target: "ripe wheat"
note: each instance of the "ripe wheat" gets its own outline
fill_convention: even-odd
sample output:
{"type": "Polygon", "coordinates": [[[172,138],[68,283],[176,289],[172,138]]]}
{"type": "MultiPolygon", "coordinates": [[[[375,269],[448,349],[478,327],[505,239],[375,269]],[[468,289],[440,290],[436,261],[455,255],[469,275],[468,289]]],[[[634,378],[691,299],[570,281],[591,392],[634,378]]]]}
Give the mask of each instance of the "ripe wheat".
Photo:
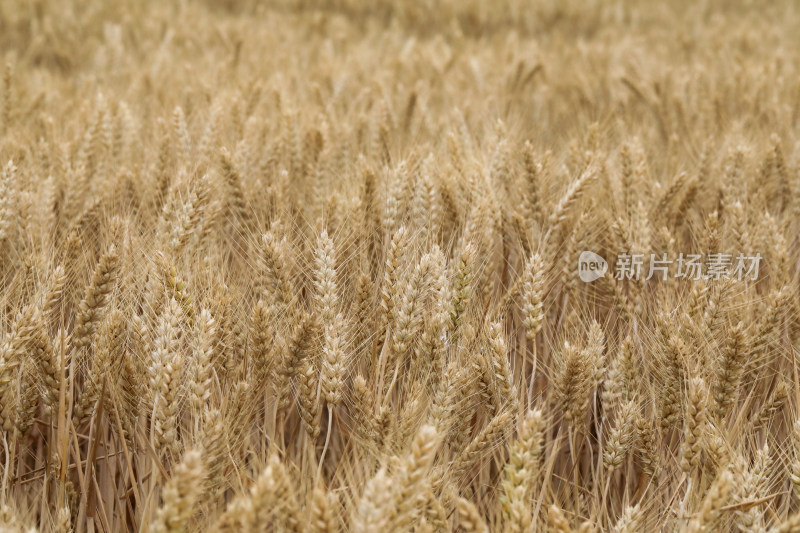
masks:
{"type": "Polygon", "coordinates": [[[485,532],[800,531],[800,32],[800,13],[793,2],[506,0],[350,0],[42,1],[3,0],[0,7],[0,531],[485,532]],[[656,258],[698,257],[703,264],[741,253],[762,258],[757,276],[678,276],[645,268],[656,258]],[[587,282],[577,262],[587,250],[609,261],[604,275],[587,282]],[[645,259],[640,279],[621,276],[623,256],[645,259]]]}

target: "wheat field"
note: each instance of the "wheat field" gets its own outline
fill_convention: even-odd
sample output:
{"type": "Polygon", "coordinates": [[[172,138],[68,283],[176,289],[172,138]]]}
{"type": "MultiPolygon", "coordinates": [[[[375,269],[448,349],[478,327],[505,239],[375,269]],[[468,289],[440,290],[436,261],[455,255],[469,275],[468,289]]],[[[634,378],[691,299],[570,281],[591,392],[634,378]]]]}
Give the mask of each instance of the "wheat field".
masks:
{"type": "Polygon", "coordinates": [[[769,1],[385,0],[182,0],[0,0],[0,532],[421,532],[800,532],[800,31],[800,5],[790,0],[769,1]]]}

